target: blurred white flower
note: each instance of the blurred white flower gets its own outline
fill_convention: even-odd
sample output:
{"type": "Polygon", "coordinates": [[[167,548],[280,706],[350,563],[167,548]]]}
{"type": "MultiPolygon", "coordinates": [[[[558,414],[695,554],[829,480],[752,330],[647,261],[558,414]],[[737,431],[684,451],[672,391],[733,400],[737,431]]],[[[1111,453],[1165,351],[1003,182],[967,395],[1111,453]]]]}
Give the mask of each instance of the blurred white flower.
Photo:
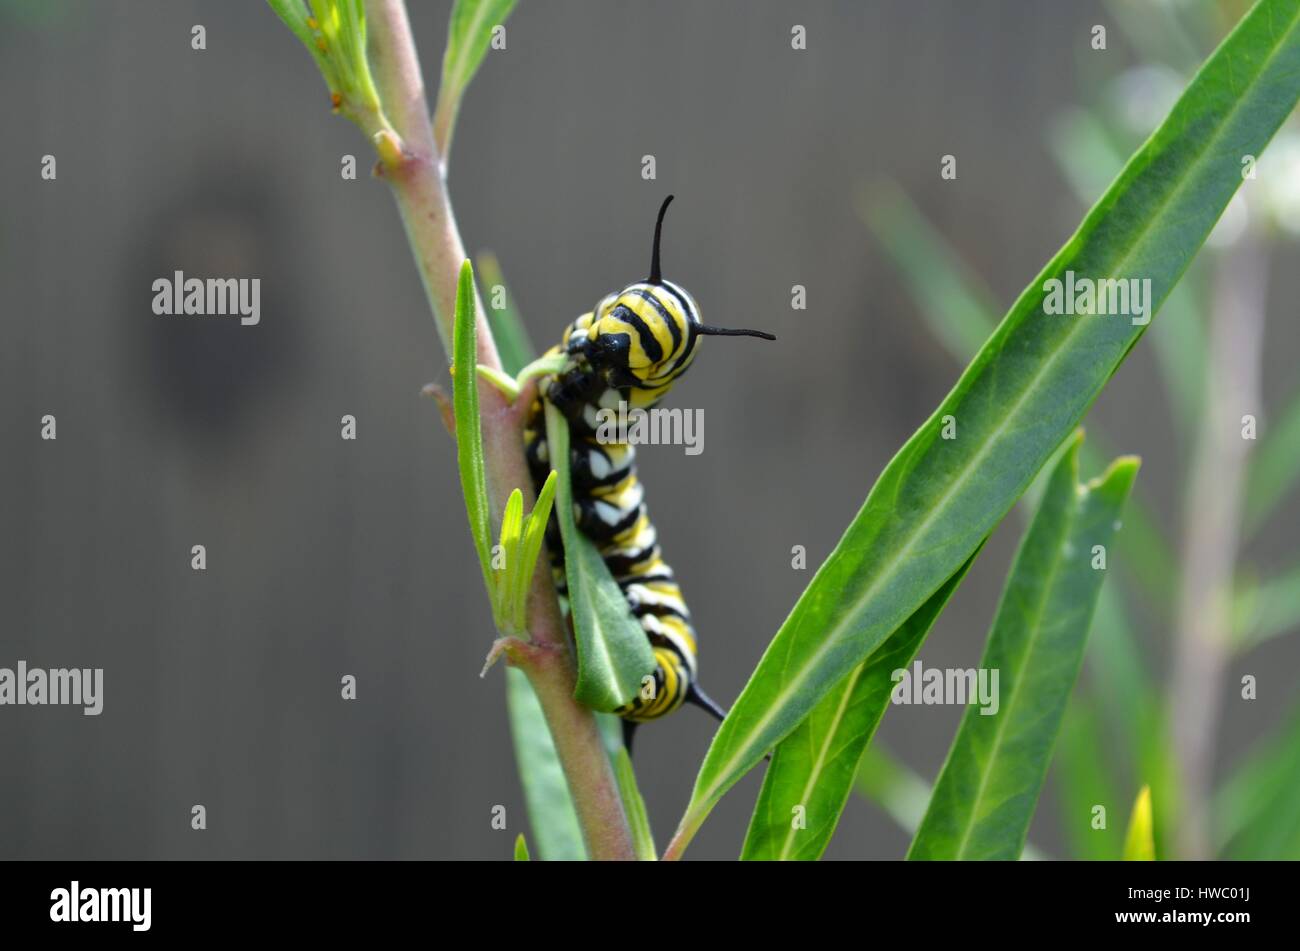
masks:
{"type": "Polygon", "coordinates": [[[1249,221],[1249,212],[1246,201],[1239,190],[1232,198],[1206,241],[1207,246],[1217,249],[1226,248],[1238,240],[1244,232],[1249,221]]]}
{"type": "Polygon", "coordinates": [[[1293,236],[1300,236],[1300,133],[1292,128],[1283,128],[1257,162],[1255,180],[1243,184],[1256,187],[1258,204],[1281,229],[1293,236]]]}
{"type": "Polygon", "coordinates": [[[1176,71],[1164,65],[1148,64],[1129,69],[1112,82],[1106,93],[1110,109],[1125,129],[1137,137],[1144,138],[1154,130],[1170,111],[1186,85],[1186,80],[1176,71]]]}

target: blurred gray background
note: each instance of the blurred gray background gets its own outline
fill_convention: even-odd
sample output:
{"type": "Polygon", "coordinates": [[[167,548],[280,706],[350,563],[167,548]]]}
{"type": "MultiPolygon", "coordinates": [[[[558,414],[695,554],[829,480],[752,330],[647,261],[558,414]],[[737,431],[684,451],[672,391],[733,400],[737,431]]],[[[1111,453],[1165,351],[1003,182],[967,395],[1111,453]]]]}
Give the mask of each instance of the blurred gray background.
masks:
{"type": "MultiPolygon", "coordinates": [[[[105,667],[105,708],[97,719],[68,708],[0,707],[0,858],[505,858],[526,818],[508,733],[501,669],[477,676],[493,632],[459,494],[453,446],[419,387],[448,373],[394,205],[353,125],[329,114],[325,84],[293,36],[261,2],[8,2],[0,3],[0,446],[0,665],[105,667]],[[262,324],[157,318],[150,283],[173,272],[262,278],[262,324]],[[362,166],[357,182],[340,179],[340,157],[351,152],[362,166]],[[358,417],[358,441],[339,439],[341,415],[358,417]],[[39,439],[42,415],[58,417],[58,441],[39,439]],[[192,804],[207,806],[208,830],[190,831],[192,804]],[[359,700],[341,701],[339,679],[357,676],[359,700]],[[510,832],[490,828],[493,805],[507,806],[510,832]],[[191,545],[207,546],[207,571],[190,570],[191,545]],[[39,178],[44,153],[57,156],[57,182],[39,178]],[[189,47],[194,23],[207,27],[207,51],[189,47]]],[[[899,180],[1007,305],[1075,228],[1083,213],[1047,153],[1043,129],[1075,100],[1090,25],[1108,17],[1093,3],[978,2],[657,3],[524,1],[508,22],[508,50],[489,54],[463,105],[449,181],[467,247],[496,252],[535,342],[546,346],[600,295],[645,274],[654,212],[665,193],[678,195],[665,231],[664,273],[693,291],[708,322],[774,330],[779,343],[711,340],[671,402],[707,410],[703,455],[660,446],[640,453],[650,510],[696,617],[704,686],[729,704],[821,559],[832,549],[882,467],[955,382],[959,368],[925,328],[899,276],[854,209],[858,190],[883,177],[899,180]],[[808,51],[790,51],[791,23],[807,25],[808,51]],[[942,154],[958,156],[958,180],[939,180],[942,154]],[[807,546],[810,571],[791,570],[793,544],[807,546]],[[640,156],[656,155],[658,181],[640,179],[640,156]],[[789,308],[794,283],[807,286],[808,310],[789,308]]],[[[1176,540],[1185,449],[1177,444],[1146,340],[1094,408],[1120,450],[1142,454],[1141,491],[1176,540]]],[[[713,722],[692,708],[640,732],[635,763],[656,832],[667,841],[713,732],[713,722]]],[[[1005,521],[921,651],[925,665],[976,666],[1021,522],[1005,521]]],[[[1295,687],[1296,640],[1278,639],[1232,669],[1261,676],[1261,699],[1243,704],[1226,684],[1219,771],[1276,725],[1295,687]]],[[[1263,418],[1294,384],[1300,258],[1289,244],[1270,292],[1263,418]]],[[[962,711],[952,707],[898,707],[884,720],[879,737],[928,780],[938,771],[962,711]]],[[[828,856],[898,858],[909,840],[877,807],[853,797],[828,856]]],[[[729,793],[690,849],[692,858],[738,855],[760,772],[729,793]]],[[[450,3],[415,1],[410,12],[431,94],[436,88],[450,3]]],[[[1248,552],[1264,568],[1288,565],[1300,500],[1295,498],[1248,552]]],[[[1053,777],[1030,836],[1047,853],[1063,851],[1053,777]]],[[[1140,57],[1115,36],[1088,69],[1116,76],[1140,57]]],[[[1148,623],[1142,648],[1163,681],[1170,630],[1148,623]]]]}

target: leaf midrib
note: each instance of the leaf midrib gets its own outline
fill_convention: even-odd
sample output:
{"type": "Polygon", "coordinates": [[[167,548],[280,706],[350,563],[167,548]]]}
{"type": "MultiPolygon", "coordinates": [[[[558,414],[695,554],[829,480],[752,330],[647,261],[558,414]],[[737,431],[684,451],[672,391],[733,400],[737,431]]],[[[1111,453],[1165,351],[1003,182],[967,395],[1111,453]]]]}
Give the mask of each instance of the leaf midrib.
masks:
{"type": "Polygon", "coordinates": [[[462,87],[468,84],[464,83],[465,65],[470,58],[468,48],[469,44],[466,39],[477,35],[480,31],[480,25],[487,20],[489,8],[496,8],[490,3],[482,3],[477,6],[461,39],[455,65],[452,71],[455,85],[462,87]]]}
{"type": "MultiPolygon", "coordinates": [[[[830,723],[830,728],[826,730],[825,737],[813,766],[809,769],[807,781],[797,802],[806,804],[824,767],[829,749],[833,746],[840,725],[843,721],[856,685],[865,671],[867,665],[864,660],[849,676],[844,686],[840,702],[830,723]]],[[[778,858],[784,860],[790,856],[795,830],[792,823],[778,853],[778,858]]]]}
{"type": "MultiPolygon", "coordinates": [[[[831,648],[842,632],[858,614],[859,606],[869,602],[884,582],[905,559],[960,486],[964,485],[978,468],[978,464],[1004,432],[1009,420],[1016,415],[1032,393],[1036,391],[1048,369],[1054,365],[1084,324],[1082,319],[1076,321],[1049,357],[1042,364],[1032,381],[967,466],[944,492],[940,502],[921,522],[908,541],[889,562],[891,568],[877,578],[857,601],[851,612],[837,624],[801,669],[810,670],[831,648]]],[[[1130,243],[1130,250],[1107,272],[1113,275],[1123,270],[1165,210],[1195,176],[1193,172],[1202,164],[1206,155],[1223,135],[1244,102],[1244,97],[1238,97],[1210,136],[1206,137],[1184,174],[1160,203],[1157,212],[1145,217],[1137,238],[1130,243]]],[[[807,674],[800,674],[779,692],[750,733],[754,735],[762,732],[806,678],[807,674]]],[[[1265,73],[1280,51],[1286,47],[1300,14],[1298,9],[1282,38],[1277,40],[1252,79],[1252,83],[1265,73]]],[[[1137,157],[1143,155],[1154,138],[1165,127],[1163,122],[1127,163],[1121,177],[1137,157]]],[[[714,774],[726,777],[743,755],[734,755],[714,774]]],[[[702,800],[707,802],[715,796],[719,783],[715,781],[702,800]]]]}

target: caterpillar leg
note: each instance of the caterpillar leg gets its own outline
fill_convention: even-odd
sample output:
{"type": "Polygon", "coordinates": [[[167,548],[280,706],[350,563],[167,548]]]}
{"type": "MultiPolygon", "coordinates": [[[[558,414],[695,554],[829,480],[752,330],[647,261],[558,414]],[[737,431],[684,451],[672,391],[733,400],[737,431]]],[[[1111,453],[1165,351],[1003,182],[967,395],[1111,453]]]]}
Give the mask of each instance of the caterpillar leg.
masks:
{"type": "Polygon", "coordinates": [[[725,719],[727,712],[701,690],[696,682],[692,682],[685,696],[685,702],[696,706],[704,710],[720,722],[725,719]]]}
{"type": "MultiPolygon", "coordinates": [[[[692,682],[686,694],[684,702],[697,706],[709,713],[721,723],[725,719],[727,712],[701,690],[696,683],[692,682]]],[[[772,756],[770,752],[764,757],[767,762],[771,762],[772,756]]]]}

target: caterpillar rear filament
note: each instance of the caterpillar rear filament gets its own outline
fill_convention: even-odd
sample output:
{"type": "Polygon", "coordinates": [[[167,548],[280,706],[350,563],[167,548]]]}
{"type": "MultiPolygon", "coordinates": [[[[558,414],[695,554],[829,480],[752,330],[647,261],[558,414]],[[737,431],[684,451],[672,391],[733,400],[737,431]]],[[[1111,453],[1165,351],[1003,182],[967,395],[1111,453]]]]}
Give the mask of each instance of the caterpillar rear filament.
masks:
{"type": "MultiPolygon", "coordinates": [[[[622,718],[629,747],[635,725],[667,714],[690,702],[721,719],[726,713],[702,692],[697,681],[697,643],[688,610],[671,568],[663,559],[654,526],[649,520],[635,466],[635,448],[629,443],[598,440],[599,413],[603,408],[617,412],[621,401],[629,411],[652,409],[693,363],[701,337],[746,335],[772,340],[776,337],[760,331],[709,327],[701,323],[697,303],[683,288],[662,278],[659,256],[662,226],[671,195],[662,204],[655,225],[650,277],[602,298],[591,311],[577,318],[547,355],[567,358],[563,369],[539,381],[537,397],[530,408],[525,434],[530,471],[539,490],[550,470],[542,400],[548,401],[561,412],[570,427],[572,492],[577,526],[596,546],[650,642],[656,663],[654,688],[615,711],[622,718]]],[[[557,523],[552,516],[547,538],[555,582],[562,597],[566,595],[563,553],[557,523]]]]}

